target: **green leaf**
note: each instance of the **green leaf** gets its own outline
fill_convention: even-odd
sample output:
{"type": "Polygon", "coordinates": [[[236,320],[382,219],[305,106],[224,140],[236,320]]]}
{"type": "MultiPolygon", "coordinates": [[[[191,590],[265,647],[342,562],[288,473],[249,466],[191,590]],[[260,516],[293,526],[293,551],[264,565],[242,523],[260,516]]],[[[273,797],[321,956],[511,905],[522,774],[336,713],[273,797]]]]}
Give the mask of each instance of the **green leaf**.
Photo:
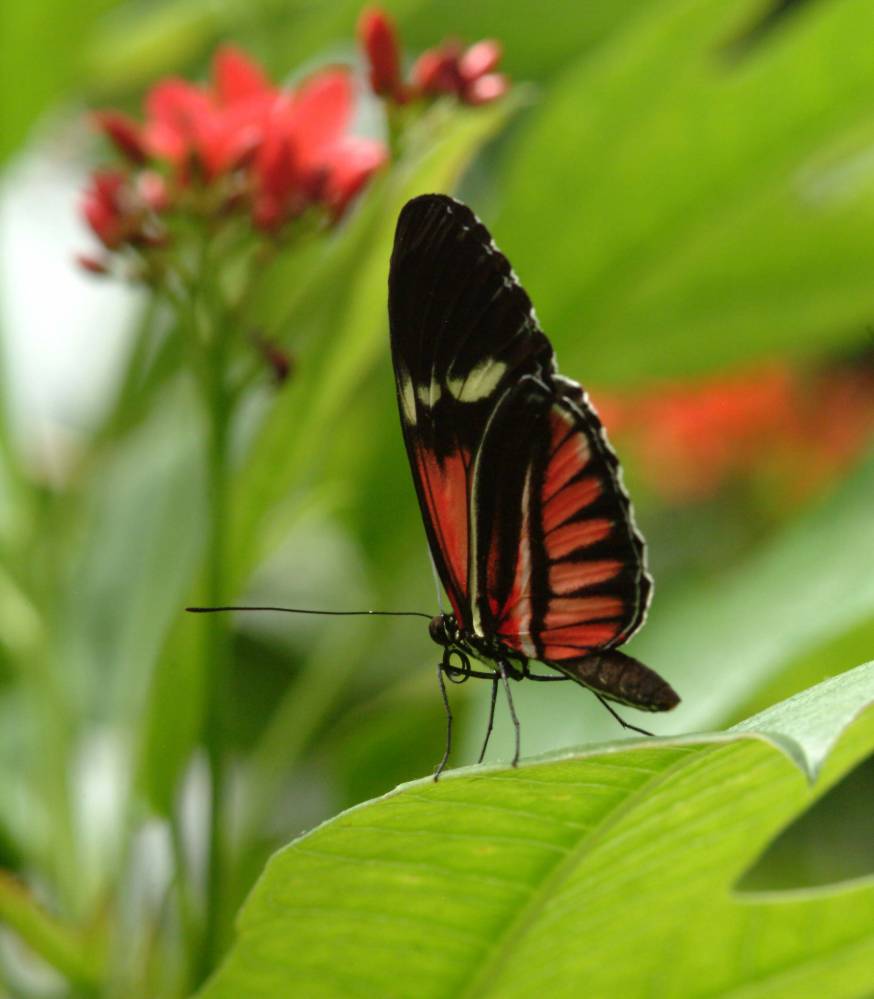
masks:
{"type": "Polygon", "coordinates": [[[727,44],[759,15],[762,4],[672,1],[647,5],[593,55],[587,53],[543,99],[507,157],[506,199],[495,231],[558,345],[567,371],[574,359],[584,360],[586,380],[630,381],[702,371],[780,352],[804,357],[861,336],[874,304],[869,249],[874,187],[868,152],[874,132],[874,64],[866,52],[874,8],[863,3],[808,5],[740,57],[727,44]]]}
{"type": "Polygon", "coordinates": [[[69,3],[64,0],[41,0],[37,3],[5,3],[0,6],[0,64],[2,75],[0,82],[0,121],[4,122],[0,135],[0,161],[4,160],[22,142],[34,120],[75,81],[80,42],[85,38],[95,20],[109,4],[109,0],[84,0],[78,3],[69,3]]]}
{"type": "Polygon", "coordinates": [[[740,895],[733,886],[771,839],[874,748],[874,670],[874,662],[812,688],[728,733],[600,746],[522,762],[518,769],[472,768],[448,774],[439,784],[424,779],[345,813],[275,854],[241,913],[238,940],[225,963],[201,994],[203,999],[228,997],[392,995],[397,997],[578,995],[613,996],[690,995],[725,994],[752,996],[865,995],[874,950],[874,884],[869,880],[811,892],[740,895]]]}

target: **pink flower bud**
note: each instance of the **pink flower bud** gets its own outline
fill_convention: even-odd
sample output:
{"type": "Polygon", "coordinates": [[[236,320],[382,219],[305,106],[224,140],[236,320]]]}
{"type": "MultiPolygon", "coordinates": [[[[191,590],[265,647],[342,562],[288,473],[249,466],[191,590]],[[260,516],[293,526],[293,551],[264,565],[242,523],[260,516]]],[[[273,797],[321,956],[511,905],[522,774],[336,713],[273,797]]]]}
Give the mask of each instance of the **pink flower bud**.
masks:
{"type": "Polygon", "coordinates": [[[93,122],[107,137],[121,154],[132,163],[138,165],[144,163],[148,157],[143,144],[140,126],[132,119],[120,112],[113,110],[96,111],[92,117],[93,122]]]}
{"type": "Polygon", "coordinates": [[[481,41],[468,48],[459,61],[459,71],[463,79],[467,81],[473,81],[495,70],[502,57],[502,48],[499,42],[490,39],[481,41]]]}
{"type": "Polygon", "coordinates": [[[495,100],[503,96],[509,90],[509,80],[504,74],[491,73],[480,77],[467,85],[462,92],[462,98],[465,103],[472,105],[481,105],[495,100]]]}
{"type": "Polygon", "coordinates": [[[86,190],[82,205],[83,214],[92,230],[108,249],[114,249],[121,245],[127,237],[129,229],[123,204],[123,190],[127,178],[119,171],[97,171],[92,175],[91,186],[86,190]]]}
{"type": "Polygon", "coordinates": [[[420,93],[430,96],[448,93],[458,93],[462,84],[458,66],[460,54],[460,46],[453,42],[445,42],[439,47],[428,50],[421,55],[413,67],[412,74],[413,81],[420,93]]]}
{"type": "Polygon", "coordinates": [[[358,27],[359,38],[369,64],[369,77],[372,89],[377,95],[390,98],[402,104],[406,99],[405,89],[401,78],[399,45],[395,24],[386,13],[378,9],[365,9],[360,17],[358,27]]]}

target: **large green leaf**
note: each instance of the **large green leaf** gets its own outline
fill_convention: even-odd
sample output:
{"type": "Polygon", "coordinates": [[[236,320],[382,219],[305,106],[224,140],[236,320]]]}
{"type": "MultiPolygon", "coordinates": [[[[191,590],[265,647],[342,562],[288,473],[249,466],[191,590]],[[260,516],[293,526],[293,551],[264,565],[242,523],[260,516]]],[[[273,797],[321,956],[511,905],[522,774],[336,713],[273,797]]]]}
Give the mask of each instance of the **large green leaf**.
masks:
{"type": "Polygon", "coordinates": [[[778,351],[807,354],[861,334],[873,307],[870,242],[874,183],[868,152],[874,132],[874,66],[866,41],[874,24],[874,7],[861,2],[811,4],[742,56],[730,56],[726,44],[753,20],[763,5],[671,0],[650,5],[593,54],[588,54],[551,89],[507,158],[506,199],[495,229],[547,325],[563,348],[564,363],[585,359],[584,378],[620,381],[698,371],[778,351]]]}
{"type": "Polygon", "coordinates": [[[590,748],[522,762],[518,769],[473,768],[448,774],[439,784],[423,780],[344,813],[275,855],[242,912],[237,944],[201,999],[245,996],[533,996],[593,996],[709,995],[780,996],[868,994],[874,949],[874,883],[868,879],[812,891],[742,895],[733,886],[771,839],[874,748],[874,670],[870,663],[800,694],[727,733],[590,748]]]}

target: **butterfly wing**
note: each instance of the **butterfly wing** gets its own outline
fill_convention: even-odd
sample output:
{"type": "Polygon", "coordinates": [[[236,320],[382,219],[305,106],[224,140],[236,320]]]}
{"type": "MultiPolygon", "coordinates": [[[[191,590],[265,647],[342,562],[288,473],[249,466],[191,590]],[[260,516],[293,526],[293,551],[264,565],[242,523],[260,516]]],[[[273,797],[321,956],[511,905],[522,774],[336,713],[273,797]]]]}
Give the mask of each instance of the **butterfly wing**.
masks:
{"type": "Polygon", "coordinates": [[[651,670],[615,649],[640,628],[652,593],[642,538],[635,528],[616,459],[597,416],[579,385],[557,374],[552,347],[540,329],[528,297],[485,228],[467,207],[441,195],[426,195],[409,201],[399,217],[390,269],[389,302],[392,353],[403,434],[435,566],[462,628],[484,638],[494,638],[521,655],[551,664],[574,679],[614,699],[661,711],[676,704],[676,694],[651,670]]]}
{"type": "Polygon", "coordinates": [[[472,495],[473,561],[477,568],[471,596],[475,628],[529,658],[545,662],[610,698],[649,710],[665,710],[677,704],[676,693],[654,672],[616,649],[633,635],[644,620],[653,587],[646,569],[644,541],[634,526],[630,503],[621,482],[618,462],[605,437],[602,426],[580,385],[556,375],[547,380],[526,375],[501,399],[488,426],[477,457],[472,495]]]}
{"type": "Polygon", "coordinates": [[[551,346],[536,324],[529,298],[515,278],[505,257],[496,250],[486,229],[466,206],[442,195],[425,195],[407,203],[398,220],[389,278],[389,312],[392,354],[403,434],[434,563],[461,626],[470,627],[470,503],[475,455],[497,400],[525,374],[551,370],[554,361],[551,346]]]}

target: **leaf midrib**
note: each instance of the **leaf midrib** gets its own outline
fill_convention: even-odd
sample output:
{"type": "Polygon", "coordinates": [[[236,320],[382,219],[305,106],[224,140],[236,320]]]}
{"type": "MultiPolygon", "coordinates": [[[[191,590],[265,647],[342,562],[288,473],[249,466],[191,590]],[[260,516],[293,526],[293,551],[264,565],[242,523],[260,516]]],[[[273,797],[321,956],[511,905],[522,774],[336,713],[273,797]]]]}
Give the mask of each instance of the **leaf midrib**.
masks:
{"type": "Polygon", "coordinates": [[[693,762],[698,762],[703,754],[711,754],[726,744],[702,745],[698,751],[685,756],[660,773],[645,781],[627,796],[586,835],[582,836],[577,845],[569,848],[567,855],[556,863],[537,888],[534,888],[515,918],[509,922],[470,981],[457,993],[458,999],[479,999],[492,993],[490,982],[494,981],[505,964],[514,940],[526,933],[553,894],[553,887],[564,879],[566,871],[577,866],[582,858],[596,847],[623,818],[656,789],[693,762]]]}

